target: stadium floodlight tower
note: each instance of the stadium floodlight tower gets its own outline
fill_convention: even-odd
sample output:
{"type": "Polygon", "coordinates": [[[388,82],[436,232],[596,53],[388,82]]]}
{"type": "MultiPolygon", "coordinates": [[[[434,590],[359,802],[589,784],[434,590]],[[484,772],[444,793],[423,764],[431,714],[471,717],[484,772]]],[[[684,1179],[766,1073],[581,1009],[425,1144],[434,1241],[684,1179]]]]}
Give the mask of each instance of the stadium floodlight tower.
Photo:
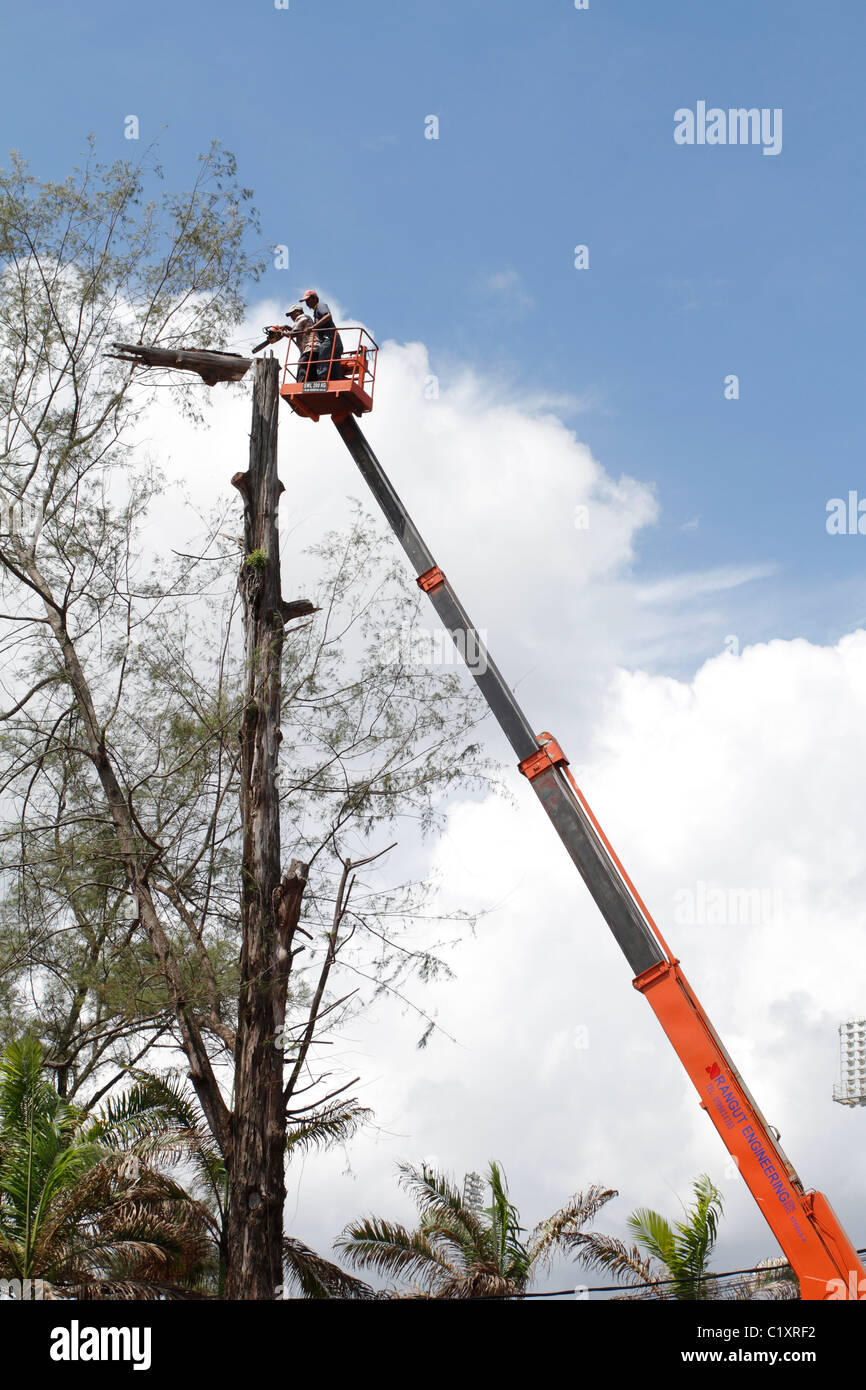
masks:
{"type": "Polygon", "coordinates": [[[463,1197],[464,1205],[478,1216],[482,1213],[483,1207],[484,1185],[482,1177],[475,1171],[465,1174],[463,1197]]]}
{"type": "Polygon", "coordinates": [[[834,1085],[833,1096],[834,1101],[850,1107],[866,1105],[866,1018],[844,1022],[839,1028],[841,1069],[841,1081],[839,1085],[834,1085]]]}

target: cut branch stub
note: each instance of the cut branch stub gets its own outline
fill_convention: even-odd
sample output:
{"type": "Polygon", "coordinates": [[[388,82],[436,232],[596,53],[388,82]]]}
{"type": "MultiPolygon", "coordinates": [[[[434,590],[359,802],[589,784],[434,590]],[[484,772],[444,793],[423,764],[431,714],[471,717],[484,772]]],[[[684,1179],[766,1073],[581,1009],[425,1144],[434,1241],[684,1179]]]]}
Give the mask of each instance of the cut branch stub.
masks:
{"type": "Polygon", "coordinates": [[[314,606],[311,601],[304,599],[298,599],[291,601],[281,600],[279,610],[280,617],[284,623],[301,616],[306,616],[319,611],[319,607],[314,606]]]}
{"type": "Polygon", "coordinates": [[[253,360],[234,353],[199,348],[183,349],[167,349],[148,345],[115,342],[111,345],[119,351],[107,356],[145,368],[164,368],[196,373],[209,387],[221,382],[238,382],[245,376],[253,360]]]}

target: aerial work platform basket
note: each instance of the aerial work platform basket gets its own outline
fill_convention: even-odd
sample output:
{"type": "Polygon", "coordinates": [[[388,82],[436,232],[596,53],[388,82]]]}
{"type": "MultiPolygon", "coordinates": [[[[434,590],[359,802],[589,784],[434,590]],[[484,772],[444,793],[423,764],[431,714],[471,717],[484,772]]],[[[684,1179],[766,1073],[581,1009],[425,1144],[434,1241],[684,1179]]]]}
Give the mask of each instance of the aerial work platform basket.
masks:
{"type": "Polygon", "coordinates": [[[335,329],[343,345],[342,355],[335,355],[332,348],[331,356],[300,362],[297,346],[292,342],[287,355],[280,394],[297,414],[316,421],[323,415],[362,414],[372,410],[378,346],[365,329],[357,327],[335,329]]]}

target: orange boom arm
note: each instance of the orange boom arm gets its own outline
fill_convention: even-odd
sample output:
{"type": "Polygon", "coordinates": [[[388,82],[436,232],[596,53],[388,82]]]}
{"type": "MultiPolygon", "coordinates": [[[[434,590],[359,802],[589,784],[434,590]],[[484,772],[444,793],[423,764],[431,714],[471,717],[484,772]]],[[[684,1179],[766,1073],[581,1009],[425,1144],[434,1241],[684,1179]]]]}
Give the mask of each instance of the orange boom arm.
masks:
{"type": "Polygon", "coordinates": [[[307,384],[284,384],[283,394],[295,412],[315,418],[328,413],[412,564],[418,581],[465,660],[482,694],[517,755],[521,772],[527,777],[632,969],[633,983],[649,1003],[698,1092],[700,1102],[716,1128],[799,1281],[802,1297],[809,1300],[866,1299],[866,1271],[826,1198],[816,1191],[806,1191],[696,998],[660,932],[569,771],[567,757],[547,732],[537,736],[377,459],[354,417],[372,408],[373,374],[364,353],[355,353],[340,380],[319,383],[314,394],[307,384]]]}

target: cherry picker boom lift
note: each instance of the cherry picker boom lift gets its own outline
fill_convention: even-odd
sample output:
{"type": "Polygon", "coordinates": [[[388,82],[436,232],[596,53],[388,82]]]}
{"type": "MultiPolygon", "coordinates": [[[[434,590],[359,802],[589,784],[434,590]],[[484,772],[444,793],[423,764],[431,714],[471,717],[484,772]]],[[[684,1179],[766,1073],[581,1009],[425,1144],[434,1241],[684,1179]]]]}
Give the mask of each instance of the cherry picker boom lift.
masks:
{"type": "Polygon", "coordinates": [[[328,413],[410,562],[417,580],[462,655],[472,652],[470,671],[517,757],[519,770],[529,781],[628,962],[636,989],[646,998],[696,1088],[702,1106],[716,1128],[799,1281],[803,1300],[866,1299],[866,1271],[825,1196],[806,1190],[705,1013],[674,956],[570,772],[564,751],[548,732],[536,735],[449,583],[436,562],[358,425],[357,416],[371,410],[378,349],[362,329],[339,329],[346,342],[357,336],[357,346],[342,356],[340,378],[298,382],[290,375],[287,360],[281,393],[296,414],[315,420],[328,413]]]}

